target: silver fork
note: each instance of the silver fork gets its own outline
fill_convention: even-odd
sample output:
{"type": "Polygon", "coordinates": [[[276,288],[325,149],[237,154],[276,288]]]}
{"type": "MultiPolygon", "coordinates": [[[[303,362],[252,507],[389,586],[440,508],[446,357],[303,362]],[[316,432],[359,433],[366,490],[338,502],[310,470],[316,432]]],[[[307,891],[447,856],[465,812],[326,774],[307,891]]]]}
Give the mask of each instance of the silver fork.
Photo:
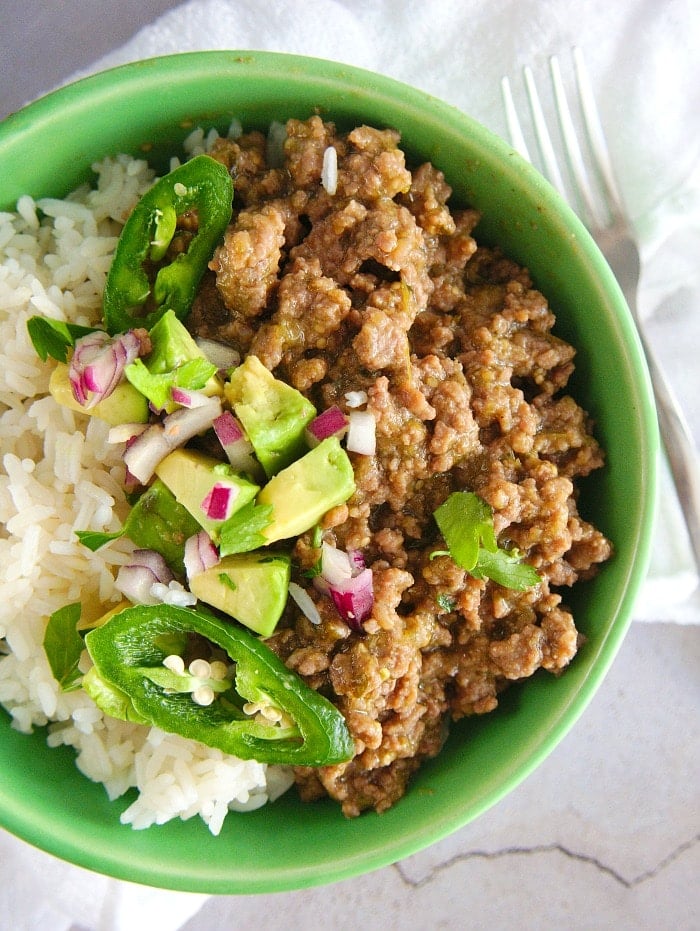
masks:
{"type": "MultiPolygon", "coordinates": [[[[581,50],[574,47],[573,56],[577,95],[587,145],[580,144],[565,90],[558,58],[550,57],[551,81],[562,146],[574,199],[569,196],[530,67],[524,67],[523,74],[534,134],[539,152],[542,173],[567,201],[572,203],[608,262],[619,283],[637,327],[646,356],[655,396],[661,437],[665,447],[687,528],[696,566],[700,573],[700,486],[699,455],[687,423],[663,370],[657,361],[643,331],[637,309],[637,294],[640,271],[639,250],[618,189],[595,100],[581,50]],[[588,154],[593,171],[587,171],[584,151],[588,154]]],[[[507,124],[512,145],[523,157],[534,164],[527,147],[508,78],[504,76],[501,87],[507,124]]]]}

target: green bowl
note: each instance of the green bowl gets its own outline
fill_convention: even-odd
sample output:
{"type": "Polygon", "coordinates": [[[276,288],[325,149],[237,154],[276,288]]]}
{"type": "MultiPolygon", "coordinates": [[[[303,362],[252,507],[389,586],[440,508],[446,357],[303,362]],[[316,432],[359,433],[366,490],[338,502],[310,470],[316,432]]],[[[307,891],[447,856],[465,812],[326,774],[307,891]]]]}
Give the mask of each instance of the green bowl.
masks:
{"type": "Polygon", "coordinates": [[[405,798],[390,811],[347,821],[332,802],[303,805],[291,793],[269,807],[244,815],[230,814],[219,837],[213,837],[199,818],[138,832],[118,822],[125,802],[110,803],[102,787],[88,781],[75,769],[72,750],[48,750],[43,732],[21,736],[0,713],[0,824],[23,839],[65,860],[115,877],[166,888],[213,893],[259,893],[295,889],[339,880],[382,867],[423,849],[476,818],[524,779],[569,731],[600,685],[627,630],[634,602],[648,566],[656,489],[657,435],[654,408],[642,352],[624,299],[607,265],[581,223],[544,180],[505,143],[460,112],[426,94],[386,78],[332,62],[271,53],[233,51],[172,56],[127,65],[81,81],[37,101],[0,123],[0,209],[13,209],[19,194],[62,196],[89,176],[92,161],[116,152],[144,153],[162,165],[195,125],[226,127],[235,116],[247,127],[265,128],[271,121],[319,113],[343,127],[363,123],[399,128],[411,159],[430,160],[444,171],[458,199],[484,213],[476,234],[485,242],[499,243],[509,255],[527,266],[557,314],[556,332],[578,348],[574,393],[596,420],[596,432],[608,454],[607,467],[584,485],[580,510],[614,541],[616,553],[597,578],[566,595],[588,640],[563,677],[539,675],[507,692],[498,711],[457,725],[442,753],[420,770],[405,798]]]}

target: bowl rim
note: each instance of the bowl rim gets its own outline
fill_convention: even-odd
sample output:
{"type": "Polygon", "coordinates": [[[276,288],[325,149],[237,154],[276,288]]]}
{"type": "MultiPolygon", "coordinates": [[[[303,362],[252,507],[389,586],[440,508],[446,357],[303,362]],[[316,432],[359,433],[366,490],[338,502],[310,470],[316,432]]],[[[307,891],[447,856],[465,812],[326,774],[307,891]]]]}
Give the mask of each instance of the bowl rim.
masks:
{"type": "Polygon", "coordinates": [[[8,794],[0,772],[0,825],[25,840],[67,861],[123,879],[179,890],[216,893],[255,893],[296,889],[346,879],[396,862],[446,837],[486,811],[522,782],[556,747],[585,710],[612,663],[631,622],[632,609],[650,561],[658,479],[657,466],[659,443],[652,392],[639,338],[621,292],[609,268],[581,222],[548,183],[497,136],[463,112],[425,92],[384,75],[334,61],[279,52],[230,50],[217,52],[187,52],[151,58],[112,67],[52,91],[0,122],[0,162],[9,144],[15,145],[19,136],[35,132],[37,124],[49,126],[86,112],[86,101],[98,98],[102,107],[127,87],[137,88],[155,74],[181,87],[196,77],[213,77],[219,69],[245,69],[249,73],[279,77],[280,64],[293,79],[317,80],[328,87],[347,91],[348,81],[359,93],[372,95],[380,104],[384,100],[418,111],[429,103],[434,121],[442,120],[457,132],[468,133],[480,151],[502,159],[502,169],[536,189],[540,198],[576,237],[611,304],[620,338],[628,348],[639,402],[640,452],[645,474],[639,478],[645,494],[632,531],[635,542],[634,560],[630,559],[624,586],[620,586],[617,602],[609,607],[611,620],[574,698],[560,710],[555,723],[507,778],[477,801],[460,820],[453,811],[396,842],[378,846],[359,862],[355,854],[319,870],[301,867],[277,878],[265,877],[260,883],[248,876],[237,882],[230,878],[176,875],[168,865],[152,864],[144,874],[142,861],[135,867],[117,852],[74,836],[46,836],[44,823],[22,809],[7,808],[8,794]]]}

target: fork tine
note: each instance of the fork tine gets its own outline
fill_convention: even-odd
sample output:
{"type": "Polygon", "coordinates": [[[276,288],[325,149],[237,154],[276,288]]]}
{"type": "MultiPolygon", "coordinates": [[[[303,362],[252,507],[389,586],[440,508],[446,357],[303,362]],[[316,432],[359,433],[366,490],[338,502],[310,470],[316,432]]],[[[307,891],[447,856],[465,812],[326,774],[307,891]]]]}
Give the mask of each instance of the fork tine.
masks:
{"type": "Polygon", "coordinates": [[[572,51],[577,87],[584,125],[591,151],[609,202],[619,216],[624,212],[622,200],[616,180],[600,116],[582,51],[579,47],[574,47],[572,51]]]}
{"type": "Polygon", "coordinates": [[[545,173],[549,180],[564,198],[568,200],[568,196],[544,115],[531,68],[526,65],[523,71],[528,101],[530,108],[536,137],[545,173]]]}
{"type": "Polygon", "coordinates": [[[563,83],[559,62],[557,56],[550,56],[549,63],[557,116],[559,123],[565,153],[570,171],[576,188],[576,192],[588,214],[589,222],[599,228],[603,226],[607,218],[602,217],[593,197],[590,179],[586,171],[582,154],[563,83]]]}
{"type": "MultiPolygon", "coordinates": [[[[625,212],[612,166],[599,113],[581,49],[575,46],[572,50],[575,73],[577,97],[589,152],[593,160],[597,184],[592,182],[579,141],[580,133],[576,128],[564,86],[558,56],[551,56],[549,60],[551,81],[560,133],[570,178],[583,218],[593,227],[602,228],[625,212]],[[602,186],[605,198],[597,202],[594,192],[602,186]]],[[[531,67],[524,66],[523,75],[535,138],[539,152],[543,173],[566,200],[571,200],[570,193],[564,180],[531,67]]],[[[501,81],[502,97],[509,136],[513,147],[528,161],[533,163],[518,115],[508,77],[503,77],[501,81]]]]}
{"type": "Polygon", "coordinates": [[[533,162],[531,158],[524,136],[513,98],[510,82],[507,76],[504,76],[501,81],[501,88],[507,127],[512,146],[521,156],[529,162],[533,162]]]}
{"type": "MultiPolygon", "coordinates": [[[[557,57],[550,58],[551,81],[563,149],[567,157],[571,187],[578,188],[580,207],[588,207],[588,217],[582,217],[619,283],[633,317],[638,324],[637,294],[640,272],[640,255],[634,232],[620,196],[601,121],[581,50],[574,46],[572,50],[577,94],[576,118],[586,138],[584,145],[586,156],[584,160],[566,95],[557,57]],[[607,215],[601,223],[590,202],[599,200],[599,208],[605,208],[607,215]],[[594,184],[590,184],[584,165],[593,163],[594,184]]],[[[697,448],[684,416],[663,371],[656,362],[643,330],[639,327],[640,337],[647,355],[657,406],[661,434],[684,515],[696,564],[700,571],[700,480],[697,448]]],[[[523,71],[534,127],[534,132],[544,165],[544,173],[567,199],[531,69],[525,67],[523,71]]],[[[529,160],[508,80],[501,81],[507,124],[513,145],[529,160]]]]}

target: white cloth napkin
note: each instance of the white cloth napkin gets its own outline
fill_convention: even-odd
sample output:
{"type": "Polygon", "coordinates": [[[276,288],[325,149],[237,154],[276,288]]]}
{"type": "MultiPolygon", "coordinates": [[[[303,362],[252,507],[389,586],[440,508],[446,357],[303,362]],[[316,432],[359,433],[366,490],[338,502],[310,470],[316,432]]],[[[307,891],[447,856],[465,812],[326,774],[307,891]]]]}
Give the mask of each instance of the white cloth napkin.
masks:
{"type": "MultiPolygon", "coordinates": [[[[700,398],[696,348],[700,341],[700,116],[700,14],[691,12],[689,0],[591,0],[583,5],[577,0],[425,0],[421,3],[394,0],[191,0],[149,25],[123,47],[94,63],[91,71],[155,55],[202,49],[246,49],[286,51],[332,59],[381,72],[423,89],[459,107],[499,134],[506,135],[499,90],[500,77],[507,73],[518,87],[523,64],[531,64],[545,82],[548,55],[559,53],[564,68],[570,68],[569,49],[575,44],[583,48],[606,125],[612,127],[611,150],[643,248],[643,278],[639,304],[649,320],[650,335],[670,371],[696,437],[700,436],[700,398]]],[[[154,890],[106,879],[53,860],[9,836],[0,834],[0,913],[12,916],[16,931],[87,929],[91,931],[176,931],[198,910],[205,897],[154,890]]],[[[664,469],[653,564],[634,616],[640,620],[700,622],[700,598],[679,508],[668,473],[664,469]]]]}
{"type": "Polygon", "coordinates": [[[16,931],[132,931],[175,931],[196,914],[208,897],[200,894],[172,892],[119,881],[84,870],[39,851],[4,832],[0,832],[0,921],[0,928],[16,931]]]}

